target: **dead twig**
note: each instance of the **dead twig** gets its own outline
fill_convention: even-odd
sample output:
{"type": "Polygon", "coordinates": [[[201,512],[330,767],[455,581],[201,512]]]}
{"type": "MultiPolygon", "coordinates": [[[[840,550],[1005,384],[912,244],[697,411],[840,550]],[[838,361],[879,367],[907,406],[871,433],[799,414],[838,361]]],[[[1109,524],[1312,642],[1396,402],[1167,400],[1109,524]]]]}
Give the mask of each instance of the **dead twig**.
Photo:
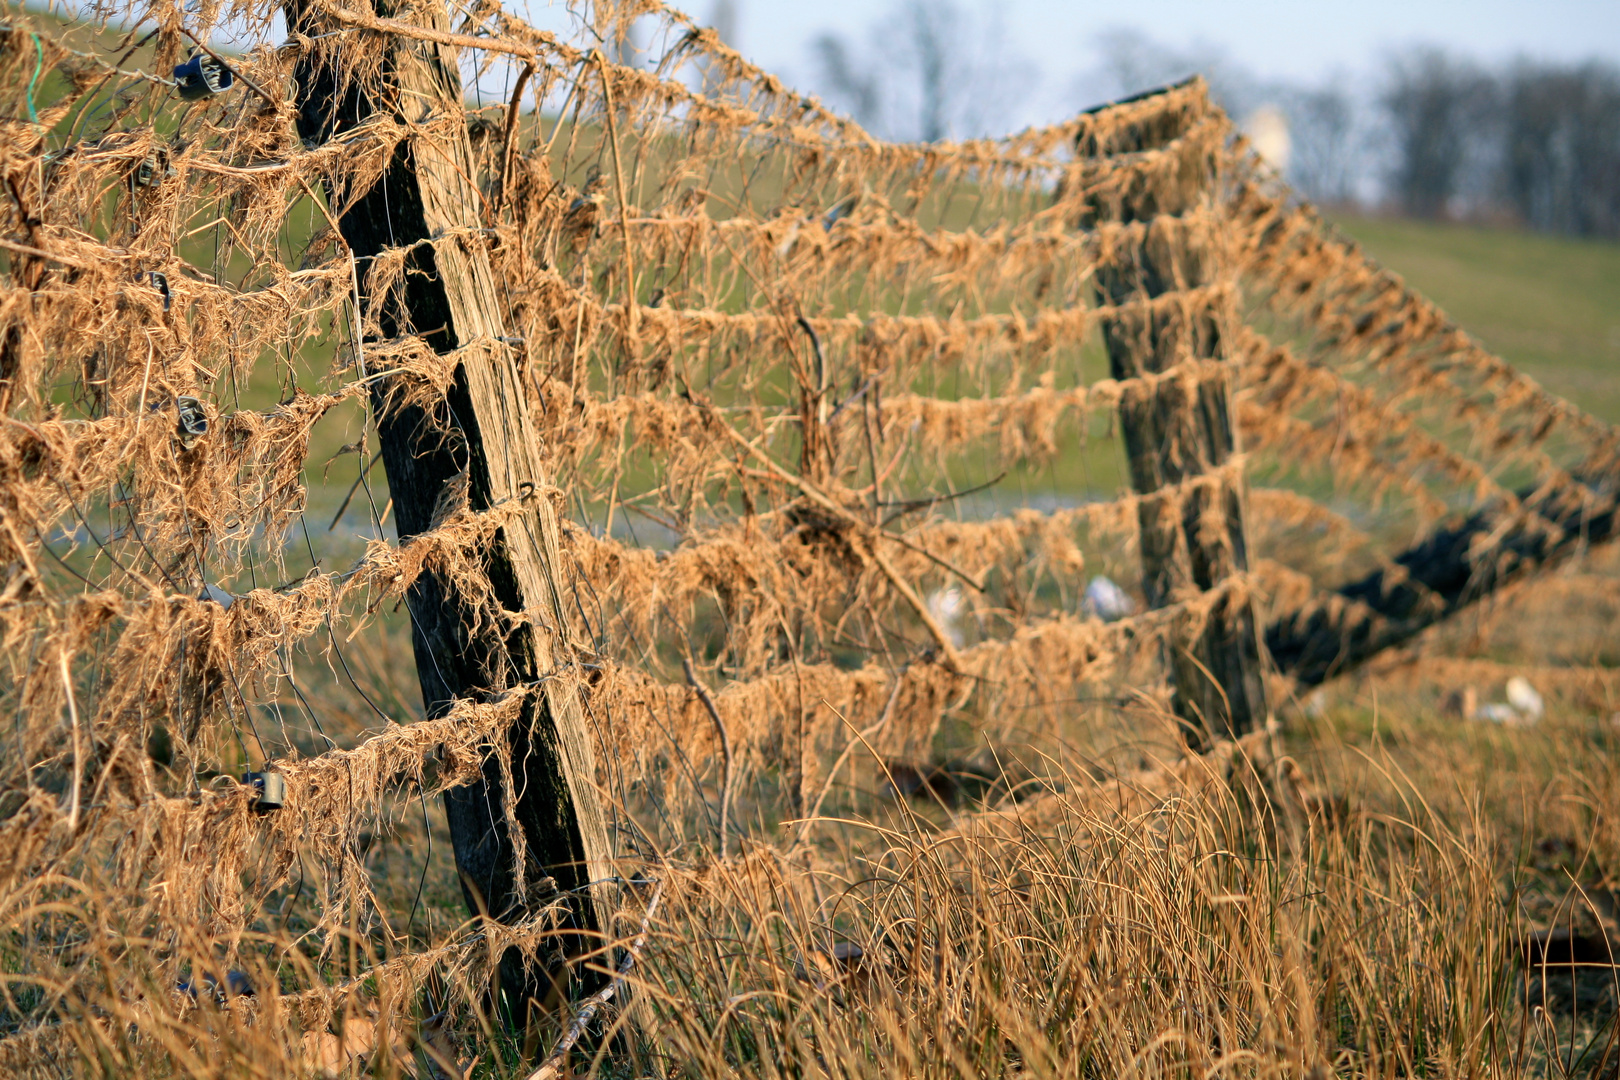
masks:
{"type": "Polygon", "coordinates": [[[655,888],[641,922],[639,930],[609,985],[587,999],[552,1052],[525,1080],[556,1080],[564,1074],[564,1064],[567,1054],[583,1035],[598,1012],[613,1000],[624,985],[629,973],[644,947],[651,922],[660,903],[663,884],[660,880],[655,888]]]}
{"type": "Polygon", "coordinates": [[[365,465],[352,485],[329,526],[328,532],[334,531],[366,477],[382,457],[382,453],[380,449],[366,466],[365,465]]]}
{"type": "Polygon", "coordinates": [[[488,224],[493,227],[499,224],[497,220],[507,197],[513,162],[513,155],[522,99],[527,83],[536,70],[535,62],[531,60],[525,64],[516,81],[508,109],[504,127],[501,163],[500,183],[489,209],[488,224]]]}
{"type": "MultiPolygon", "coordinates": [[[[797,488],[812,502],[863,532],[867,530],[867,525],[807,479],[789,472],[751,441],[711,410],[721,432],[764,465],[775,478],[797,488]]],[[[935,641],[948,667],[959,673],[964,671],[958,649],[909,581],[903,577],[877,545],[871,547],[871,559],[901,596],[912,608],[935,641]]],[[[905,542],[880,531],[877,536],[909,546],[905,542]]]]}
{"type": "Polygon", "coordinates": [[[850,757],[857,743],[871,744],[866,741],[878,734],[890,721],[904,683],[903,677],[897,673],[884,708],[878,719],[871,725],[853,735],[828,771],[827,777],[815,801],[806,815],[789,849],[791,853],[808,835],[810,828],[818,818],[839,772],[850,757]]]}
{"type": "Polygon", "coordinates": [[[721,860],[727,857],[729,833],[728,821],[733,769],[733,750],[727,727],[709,691],[698,679],[691,659],[687,657],[682,660],[686,680],[693,689],[711,717],[717,732],[723,756],[723,773],[720,800],[719,833],[719,853],[721,860]]]}

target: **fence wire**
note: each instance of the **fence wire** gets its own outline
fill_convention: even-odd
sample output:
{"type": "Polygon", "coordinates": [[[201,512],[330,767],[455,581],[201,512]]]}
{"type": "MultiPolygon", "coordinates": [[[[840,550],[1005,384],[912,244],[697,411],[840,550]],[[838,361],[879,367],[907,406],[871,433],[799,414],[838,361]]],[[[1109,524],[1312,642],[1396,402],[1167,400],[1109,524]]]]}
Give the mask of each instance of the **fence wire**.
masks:
{"type": "Polygon", "coordinates": [[[852,755],[925,762],[943,729],[984,741],[1071,723],[1087,703],[1164,697],[1163,642],[1240,601],[1279,617],[1357,603],[1334,590],[1383,568],[1426,531],[1490,507],[1553,538],[1569,532],[1568,498],[1613,517],[1616,431],[1509,368],[1324,222],[1259,163],[1197,82],[1001,140],[892,146],[785,87],[678,12],[652,2],[571,10],[572,35],[541,31],[495,3],[379,13],[320,0],[289,8],[294,34],[274,38],[280,7],[248,1],[105,9],[103,23],[12,10],[0,32],[0,629],[12,723],[0,737],[0,902],[18,946],[4,981],[7,1055],[35,1061],[64,1000],[156,1033],[193,1015],[196,999],[165,990],[205,967],[254,969],[269,1029],[315,1030],[352,989],[398,1005],[416,988],[486,980],[491,934],[545,936],[547,924],[466,930],[449,895],[423,894],[448,859],[431,800],[478,774],[533,686],[424,720],[407,649],[410,587],[423,575],[487,594],[478,553],[523,506],[474,509],[450,491],[427,532],[398,537],[371,410],[417,406],[450,437],[457,422],[443,404],[458,364],[516,363],[550,474],[533,491],[561,514],[570,623],[558,679],[578,681],[598,743],[599,780],[627,858],[712,846],[718,804],[737,799],[733,825],[761,836],[847,797],[839,775],[852,755]],[[405,246],[358,261],[333,223],[410,146],[465,139],[479,226],[430,240],[487,258],[510,333],[447,352],[391,314],[414,272],[405,246]],[[1123,397],[1213,379],[1230,382],[1241,451],[1215,470],[1145,495],[1131,494],[1114,416],[1123,397]],[[1151,609],[1136,583],[1142,501],[1175,515],[1214,484],[1252,484],[1250,569],[1151,609]],[[399,48],[436,48],[486,101],[449,116],[409,105],[322,141],[296,135],[299,64],[339,72],[338,93],[371,93],[399,48]],[[1109,376],[1101,326],[1212,325],[1224,352],[1168,356],[1153,375],[1109,376]],[[1168,244],[1199,264],[1197,281],[1110,299],[1101,288],[1168,244]],[[1181,211],[1135,221],[1127,208],[1166,201],[1201,169],[1214,181],[1181,211]],[[105,972],[136,946],[147,956],[145,988],[108,992],[105,972]],[[284,806],[265,814],[242,775],[274,771],[286,781],[284,806]],[[1171,116],[1181,134],[1150,150],[1124,149],[1127,134],[1171,116]],[[1089,578],[1119,580],[1134,611],[1086,599],[1089,578]],[[217,55],[203,44],[226,29],[251,47],[217,55]]]}

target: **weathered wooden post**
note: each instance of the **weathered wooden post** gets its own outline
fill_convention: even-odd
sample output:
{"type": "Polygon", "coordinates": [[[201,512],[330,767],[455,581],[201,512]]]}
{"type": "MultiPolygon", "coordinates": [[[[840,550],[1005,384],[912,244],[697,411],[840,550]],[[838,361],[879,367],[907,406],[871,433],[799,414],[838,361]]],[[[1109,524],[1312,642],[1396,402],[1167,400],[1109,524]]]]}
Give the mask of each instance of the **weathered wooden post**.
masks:
{"type": "MultiPolygon", "coordinates": [[[[557,899],[545,876],[573,900],[570,953],[593,947],[608,918],[588,885],[613,873],[604,815],[594,781],[593,749],[574,679],[559,580],[558,527],[520,374],[505,339],[502,311],[481,228],[456,50],[442,43],[351,26],[330,43],[309,44],[316,34],[335,29],[319,7],[289,0],[287,23],[307,40],[296,74],[299,134],[320,144],[378,118],[408,128],[382,175],[362,191],[347,190],[340,175],[328,187],[341,231],[357,260],[361,296],[390,336],[416,332],[440,355],[460,353],[453,384],[438,407],[385,408],[380,391],[373,403],[401,540],[429,529],[440,498],[464,490],[472,511],[524,497],[525,510],[505,526],[482,557],[495,597],[484,609],[449,583],[427,574],[410,590],[409,601],[418,674],[429,715],[442,715],[456,698],[481,697],[523,684],[536,687],[506,746],[516,787],[515,821],[528,854],[529,881],[518,883],[500,768],[491,757],[481,782],[446,793],[446,805],[456,859],[469,905],[503,922],[516,922],[557,899]],[[388,249],[408,249],[404,276],[388,296],[367,285],[376,256],[388,249]],[[381,70],[365,67],[380,45],[381,70]]],[[[500,963],[501,990],[515,1023],[525,1024],[531,999],[544,1000],[567,957],[537,967],[512,949],[500,963]]],[[[408,14],[442,39],[449,20],[445,10],[429,4],[408,14]]]]}
{"type": "Polygon", "coordinates": [[[1613,541],[1620,532],[1620,469],[1611,462],[1607,471],[1542,483],[1519,492],[1517,506],[1500,499],[1453,523],[1442,523],[1380,568],[1333,591],[1316,595],[1298,610],[1279,614],[1266,629],[1267,650],[1279,670],[1301,687],[1315,686],[1355,668],[1386,650],[1404,646],[1425,630],[1505,587],[1546,570],[1594,546],[1613,541]]]}
{"type": "MultiPolygon", "coordinates": [[[[1138,511],[1146,597],[1155,608],[1192,600],[1247,570],[1244,479],[1231,465],[1238,448],[1232,424],[1226,333],[1232,299],[1205,286],[1217,284],[1225,270],[1212,216],[1220,145],[1196,129],[1214,113],[1201,79],[1135,98],[1132,107],[1082,127],[1077,147],[1088,224],[1136,227],[1103,247],[1095,279],[1097,298],[1108,310],[1101,327],[1113,377],[1128,381],[1118,411],[1133,487],[1141,497],[1138,511]],[[1112,158],[1089,170],[1086,158],[1112,158]],[[1139,155],[1133,163],[1117,155],[1139,155]]],[[[1249,732],[1266,719],[1267,709],[1254,608],[1242,585],[1220,597],[1208,612],[1194,612],[1177,619],[1168,645],[1176,711],[1192,743],[1249,732]]]]}

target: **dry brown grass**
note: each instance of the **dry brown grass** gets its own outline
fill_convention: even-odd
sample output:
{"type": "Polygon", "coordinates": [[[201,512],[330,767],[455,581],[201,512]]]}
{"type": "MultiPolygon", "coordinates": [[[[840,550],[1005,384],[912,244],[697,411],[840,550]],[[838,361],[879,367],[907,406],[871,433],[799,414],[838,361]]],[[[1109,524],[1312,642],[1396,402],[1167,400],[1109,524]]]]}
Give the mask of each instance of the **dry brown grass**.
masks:
{"type": "MultiPolygon", "coordinates": [[[[1000,749],[1003,770],[1026,786],[982,827],[983,804],[893,800],[876,761],[859,751],[820,821],[800,843],[796,825],[756,833],[732,859],[717,862],[699,821],[688,844],[636,869],[665,882],[664,904],[633,978],[646,1022],[597,1060],[581,1050],[573,1066],[608,1076],[1287,1076],[1607,1076],[1614,1063],[1614,979],[1597,969],[1526,976],[1519,944],[1531,930],[1569,925],[1591,932],[1607,921],[1602,899],[1620,869],[1620,783],[1612,681],[1529,644],[1547,624],[1599,645],[1607,620],[1569,623],[1559,588],[1521,592],[1477,624],[1435,636],[1426,654],[1329,689],[1325,701],[1289,716],[1276,744],[1287,760],[1162,790],[1099,785],[1098,759],[1141,764],[1174,746],[1166,719],[1096,707],[1065,732],[1029,733],[1000,749]],[[1471,682],[1487,701],[1517,671],[1529,671],[1548,700],[1548,716],[1534,727],[1510,728],[1442,716],[1446,691],[1471,682]],[[1507,648],[1545,663],[1509,667],[1483,657],[1507,648]],[[857,962],[837,960],[847,943],[862,950],[857,962]]],[[[84,881],[5,914],[11,941],[53,939],[57,963],[107,972],[88,996],[82,977],[53,1007],[66,1023],[21,1058],[35,1075],[278,1076],[311,1072],[341,1045],[362,1053],[372,1075],[428,1075],[437,1052],[492,1077],[524,1073],[485,1007],[487,985],[478,943],[419,982],[375,980],[333,1003],[264,993],[280,983],[343,985],[342,973],[379,962],[376,933],[353,933],[351,955],[300,973],[297,903],[232,961],[261,992],[223,1008],[175,994],[169,963],[155,964],[139,939],[120,939],[116,894],[84,881]]],[[[418,807],[401,807],[396,832],[366,839],[366,866],[390,913],[411,905],[423,836],[418,807]]],[[[429,863],[422,917],[459,918],[438,808],[431,807],[442,855],[429,863]]],[[[397,636],[391,654],[351,654],[363,684],[408,664],[397,636]]],[[[364,705],[331,683],[313,704],[330,721],[364,705]]],[[[1607,555],[1570,570],[1588,596],[1614,577],[1607,555]]],[[[181,947],[193,972],[209,968],[221,944],[201,934],[181,947]]],[[[566,1019],[558,1013],[535,1038],[549,1044],[566,1019]]],[[[631,935],[640,909],[629,903],[620,933],[631,935]]],[[[26,966],[43,975],[37,944],[26,966]]]]}
{"type": "MultiPolygon", "coordinates": [[[[1520,942],[1535,929],[1603,930],[1620,866],[1612,628],[1620,601],[1612,556],[1596,555],[1422,639],[1410,653],[1302,705],[1279,686],[1282,732],[1190,761],[1170,713],[1160,648],[1232,597],[1282,610],[1372,567],[1437,520],[1613,466],[1616,432],[1506,368],[1301,206],[1256,164],[1198,85],[1000,141],[910,148],[876,143],[656,4],[606,6],[593,34],[647,11],[670,31],[669,67],[653,73],[551,40],[487,4],[462,13],[481,65],[535,60],[535,116],[498,106],[412,125],[403,110],[313,148],[294,136],[290,77],[303,47],[365,80],[422,27],[331,8],[331,34],[239,60],[265,92],[188,105],[130,65],[163,69],[220,9],[157,5],[152,39],[53,32],[46,20],[9,11],[0,36],[0,359],[0,707],[13,722],[0,729],[0,1074],[51,1076],[520,1075],[567,1026],[577,978],[528,1032],[509,1033],[491,984],[505,949],[613,968],[662,890],[633,978],[638,1009],[608,1013],[571,1065],[604,1076],[1599,1076],[1616,1074],[1613,972],[1524,976],[1520,942]],[[465,910],[438,795],[475,775],[533,686],[423,719],[404,597],[423,573],[485,597],[481,552],[516,506],[446,505],[429,532],[399,543],[383,483],[368,484],[375,407],[425,404],[439,433],[456,363],[519,363],[550,470],[531,493],[568,511],[564,677],[586,692],[622,870],[612,941],[561,939],[543,880],[527,922],[502,926],[465,910]],[[1136,580],[1139,497],[1117,491],[1120,452],[1109,419],[1122,397],[1231,377],[1245,454],[1152,496],[1173,511],[1205,485],[1262,475],[1253,570],[1116,623],[1098,620],[1078,595],[1090,572],[1136,580]],[[471,133],[484,227],[434,239],[484,253],[514,335],[443,355],[385,309],[412,272],[400,247],[359,268],[329,222],[408,139],[471,133]],[[1549,700],[1539,725],[1507,728],[1438,716],[1445,694],[1469,684],[1487,701],[1527,673],[1549,700]],[[1100,266],[1124,275],[1151,248],[1213,283],[1100,305],[1091,286],[1100,266]],[[1104,321],[1170,353],[1155,376],[1099,380],[1095,330],[1104,321]],[[1186,213],[1098,225],[1128,201],[1153,201],[1218,167],[1220,177],[1186,213]],[[1109,154],[1110,142],[1163,112],[1183,127],[1163,149],[1109,154]],[[239,776],[272,765],[287,781],[287,805],[260,815],[239,776]],[[1055,461],[1101,479],[1041,488],[1055,461]],[[1220,356],[1173,342],[1219,327],[1220,356]]],[[[262,27],[272,6],[241,2],[232,11],[262,27]]]]}
{"type": "MultiPolygon", "coordinates": [[[[647,1021],[603,1058],[575,1057],[575,1067],[609,1076],[1214,1076],[1607,1075],[1614,1062],[1614,990],[1596,972],[1525,979],[1518,943],[1535,926],[1598,925],[1603,913],[1588,896],[1609,885],[1620,854],[1620,777],[1611,730],[1558,704],[1538,728],[1512,731],[1442,722],[1409,698],[1368,711],[1357,694],[1313,720],[1295,719],[1281,743],[1294,763],[1135,798],[1101,794],[1093,774],[1054,762],[1032,797],[1039,813],[1002,812],[993,831],[960,827],[974,809],[865,800],[865,810],[821,824],[806,844],[755,838],[727,862],[691,855],[639,868],[664,882],[664,904],[633,978],[647,1021]]],[[[261,992],[223,1007],[178,996],[136,940],[121,940],[110,896],[83,890],[5,917],[12,934],[54,927],[60,957],[106,969],[103,990],[60,1000],[65,1028],[29,1063],[36,1075],[281,1076],[313,1069],[315,1044],[363,1049],[371,1075],[431,1074],[427,1037],[414,1041],[424,1014],[448,1012],[430,1031],[435,1047],[489,1075],[520,1075],[512,1046],[490,1036],[478,963],[445,965],[416,992],[392,997],[383,980],[348,999],[323,1037],[316,1001],[265,994],[300,951],[273,933],[237,962],[261,992]],[[375,1051],[379,1028],[395,1057],[375,1051]]],[[[187,942],[194,972],[205,968],[218,942],[187,942]]],[[[546,1043],[563,1024],[560,1014],[538,1036],[546,1043]]],[[[638,917],[633,905],[621,930],[628,938],[638,917]]]]}

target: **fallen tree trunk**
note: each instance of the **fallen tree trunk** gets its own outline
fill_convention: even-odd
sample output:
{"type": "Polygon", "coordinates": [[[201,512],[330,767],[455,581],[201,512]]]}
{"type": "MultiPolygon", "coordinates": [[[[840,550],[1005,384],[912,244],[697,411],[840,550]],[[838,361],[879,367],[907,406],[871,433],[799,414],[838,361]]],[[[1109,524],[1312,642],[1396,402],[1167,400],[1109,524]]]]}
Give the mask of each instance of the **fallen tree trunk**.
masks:
{"type": "Polygon", "coordinates": [[[1405,644],[1425,630],[1508,585],[1549,568],[1588,547],[1614,539],[1617,527],[1616,504],[1612,489],[1620,486],[1620,477],[1610,477],[1600,486],[1568,480],[1539,491],[1522,493],[1517,506],[1499,504],[1476,511],[1460,523],[1440,527],[1394,559],[1392,567],[1380,569],[1333,592],[1320,594],[1305,606],[1273,621],[1266,630],[1266,645],[1278,670],[1306,688],[1350,671],[1384,651],[1405,644]]]}

